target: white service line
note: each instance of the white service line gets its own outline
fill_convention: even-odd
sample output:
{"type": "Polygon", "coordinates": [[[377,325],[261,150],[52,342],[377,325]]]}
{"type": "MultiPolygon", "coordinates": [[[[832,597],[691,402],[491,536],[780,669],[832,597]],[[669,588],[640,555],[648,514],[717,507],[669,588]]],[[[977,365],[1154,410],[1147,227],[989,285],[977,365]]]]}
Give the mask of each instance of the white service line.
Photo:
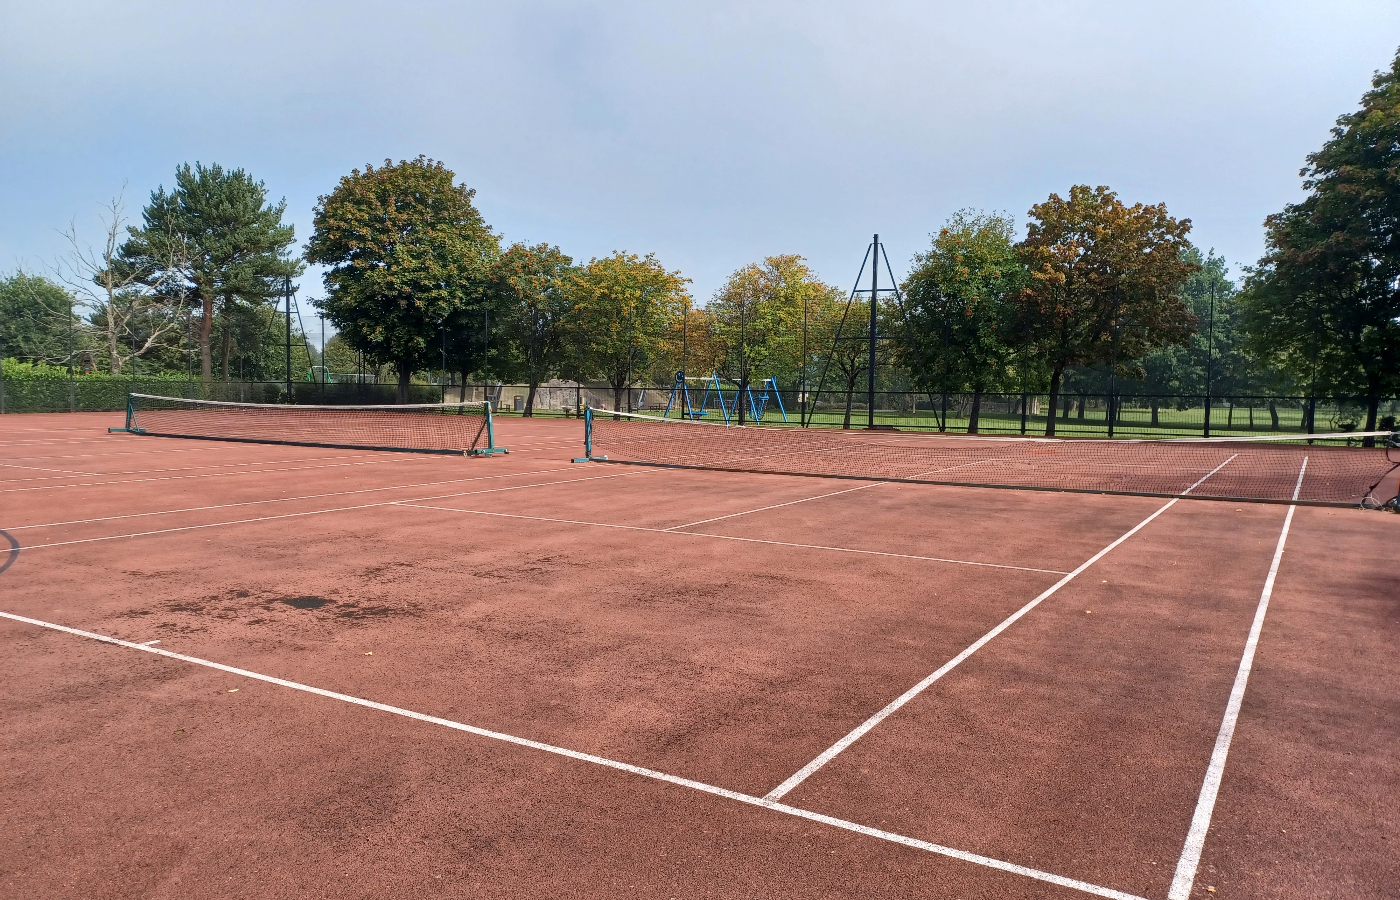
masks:
{"type": "MultiPolygon", "coordinates": [[[[1227,704],[1188,833],[1168,894],[1168,900],[1186,900],[1190,897],[1223,776],[1223,771],[1241,709],[1254,658],[1296,507],[1289,505],[1286,515],[1227,704]]],[[[1292,499],[1298,500],[1308,461],[1305,456],[1292,499]]]]}
{"type": "Polygon", "coordinates": [[[227,673],[474,735],[605,767],[785,814],[996,870],[1029,878],[1112,900],[1146,900],[1139,896],[1008,862],[897,834],[652,769],[427,714],[158,648],[1,611],[0,616],[6,619],[221,671],[227,673]]]}
{"type": "MultiPolygon", "coordinates": [[[[182,526],[143,532],[101,536],[92,538],[53,542],[16,547],[7,552],[30,551],[40,549],[151,536],[243,524],[384,507],[394,505],[405,505],[414,501],[382,501],[374,503],[249,518],[245,519],[182,526]]],[[[474,491],[455,492],[419,498],[425,500],[448,499],[467,495],[493,493],[618,477],[636,473],[626,473],[615,475],[595,476],[474,491]]]]}
{"type": "Polygon", "coordinates": [[[255,505],[354,495],[394,490],[414,490],[445,485],[545,474],[568,470],[567,465],[540,470],[532,470],[516,473],[505,473],[486,476],[476,476],[432,482],[397,485],[328,492],[318,494],[273,498],[203,506],[79,519],[19,526],[10,526],[0,530],[11,532],[30,529],[45,528],[147,517],[206,511],[255,505]]]}
{"type": "Polygon", "coordinates": [[[605,523],[447,507],[430,506],[418,501],[396,501],[393,505],[473,515],[642,532],[724,540],[793,548],[829,551],[903,559],[1062,575],[1067,574],[1061,571],[1009,565],[842,547],[779,541],[710,533],[682,531],[629,525],[605,523]]]}
{"type": "MultiPolygon", "coordinates": [[[[1009,616],[957,655],[859,725],[767,794],[765,798],[775,800],[784,796],[891,715],[916,697],[1096,562],[1176,504],[1180,498],[1174,498],[1092,556],[1049,588],[1009,616]]],[[[1187,489],[1186,493],[1198,486],[1234,459],[1233,455],[1187,489]]]]}

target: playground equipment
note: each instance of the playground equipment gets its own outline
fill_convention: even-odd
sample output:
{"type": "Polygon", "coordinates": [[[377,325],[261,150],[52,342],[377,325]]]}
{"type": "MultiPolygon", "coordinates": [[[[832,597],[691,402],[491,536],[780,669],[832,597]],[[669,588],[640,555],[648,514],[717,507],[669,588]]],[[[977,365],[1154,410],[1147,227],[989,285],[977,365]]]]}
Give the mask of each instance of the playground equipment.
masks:
{"type": "MultiPolygon", "coordinates": [[[[694,420],[707,417],[710,413],[711,397],[716,405],[725,424],[729,424],[738,418],[741,390],[738,385],[734,385],[732,398],[726,398],[721,381],[716,372],[703,379],[687,379],[683,371],[677,371],[664,416],[668,416],[674,407],[682,417],[694,420]],[[705,385],[705,390],[698,408],[693,404],[689,390],[689,381],[699,381],[705,385]]],[[[755,423],[760,423],[770,403],[775,402],[784,423],[789,422],[775,378],[769,377],[761,381],[756,396],[752,384],[741,392],[747,395],[748,418],[755,423]]]]}

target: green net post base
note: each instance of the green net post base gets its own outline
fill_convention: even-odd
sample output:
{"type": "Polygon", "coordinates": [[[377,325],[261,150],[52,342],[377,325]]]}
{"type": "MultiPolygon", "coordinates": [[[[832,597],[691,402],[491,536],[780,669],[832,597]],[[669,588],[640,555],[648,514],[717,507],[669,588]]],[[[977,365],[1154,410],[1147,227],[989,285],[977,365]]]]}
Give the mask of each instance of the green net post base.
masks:
{"type": "Polygon", "coordinates": [[[470,450],[466,451],[464,455],[474,457],[479,457],[508,454],[508,448],[489,447],[470,450]]]}

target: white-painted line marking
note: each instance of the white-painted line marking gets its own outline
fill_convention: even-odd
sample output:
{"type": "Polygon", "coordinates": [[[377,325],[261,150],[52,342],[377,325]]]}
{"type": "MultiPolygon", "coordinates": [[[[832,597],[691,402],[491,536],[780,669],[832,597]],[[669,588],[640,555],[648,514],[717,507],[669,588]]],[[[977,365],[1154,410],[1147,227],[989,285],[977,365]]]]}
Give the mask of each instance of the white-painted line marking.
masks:
{"type": "MultiPolygon", "coordinates": [[[[13,551],[29,551],[46,548],[94,543],[122,539],[143,537],[243,524],[385,507],[414,502],[410,501],[382,501],[375,503],[266,516],[161,529],[144,532],[109,535],[90,538],[45,543],[16,547],[13,551]]],[[[605,475],[513,486],[476,491],[457,492],[419,498],[423,500],[447,499],[475,494],[495,493],[609,478],[624,477],[623,475],[605,475]]]]}
{"type": "MultiPolygon", "coordinates": [[[[1168,894],[1168,900],[1189,900],[1223,776],[1223,772],[1242,704],[1256,651],[1296,506],[1289,505],[1286,515],[1227,704],[1188,833],[1168,894]]],[[[1294,502],[1298,499],[1308,462],[1305,456],[1293,494],[1294,502]]]]}
{"type": "MultiPolygon", "coordinates": [[[[366,459],[364,454],[343,454],[331,456],[235,463],[223,463],[134,470],[102,472],[84,472],[56,469],[43,470],[83,476],[111,478],[130,475],[144,475],[206,469],[246,469],[250,467],[287,465],[335,460],[354,460],[366,462],[380,462],[373,458],[366,459]]],[[[24,481],[59,480],[59,476],[46,476],[20,480],[24,481]]],[[[20,468],[36,468],[38,467],[18,466],[20,468]]],[[[242,474],[237,472],[215,474],[242,474]]]]}
{"type": "Polygon", "coordinates": [[[878,482],[857,487],[799,499],[754,509],[714,517],[668,528],[663,530],[672,531],[737,517],[744,516],[844,494],[880,486],[887,482],[878,482]]]}
{"type": "Polygon", "coordinates": [[[206,511],[256,505],[297,501],[396,490],[417,490],[429,487],[499,479],[566,471],[568,467],[560,466],[541,470],[533,470],[517,473],[504,473],[486,476],[476,476],[431,482],[358,489],[282,498],[275,498],[137,513],[18,526],[7,526],[3,530],[11,532],[29,529],[85,524],[134,518],[206,511]]]}
{"type": "Polygon", "coordinates": [[[394,505],[482,516],[653,533],[752,543],[801,549],[819,550],[904,559],[1062,575],[1067,574],[1062,571],[1001,564],[841,547],[769,540],[710,533],[679,531],[641,526],[615,524],[447,507],[430,506],[418,501],[397,501],[394,505]]]}
{"type": "MultiPolygon", "coordinates": [[[[1131,529],[1092,556],[1045,591],[1009,616],[957,655],[859,725],[767,794],[766,799],[777,800],[785,795],[882,722],[952,670],[1092,565],[1176,504],[1180,498],[1173,498],[1131,529]]],[[[1233,455],[1187,489],[1186,493],[1198,486],[1234,459],[1233,455]]]]}
{"type": "Polygon", "coordinates": [[[149,647],[154,645],[160,643],[159,638],[154,640],[146,641],[141,643],[141,646],[149,647]]]}
{"type": "MultiPolygon", "coordinates": [[[[96,473],[32,466],[20,465],[16,463],[0,463],[0,465],[9,468],[24,469],[22,470],[48,472],[71,476],[92,476],[97,477],[96,473]]],[[[55,475],[49,475],[42,478],[55,478],[60,477],[55,475]]],[[[39,478],[32,479],[18,479],[23,481],[32,480],[42,480],[39,478]]]]}
{"type": "Polygon", "coordinates": [[[1146,900],[1139,896],[1012,863],[901,835],[648,768],[423,713],[166,650],[6,612],[0,611],[0,617],[113,645],[141,651],[306,693],[474,735],[605,767],[785,814],[996,870],[1115,900],[1146,900]]]}
{"type": "Polygon", "coordinates": [[[0,493],[10,493],[42,491],[70,488],[89,488],[101,486],[195,479],[224,478],[238,476],[256,475],[317,469],[372,465],[385,462],[381,460],[366,460],[355,462],[347,462],[305,466],[292,466],[232,472],[225,472],[129,479],[113,481],[99,481],[50,485],[39,485],[21,488],[0,489],[0,493]]]}

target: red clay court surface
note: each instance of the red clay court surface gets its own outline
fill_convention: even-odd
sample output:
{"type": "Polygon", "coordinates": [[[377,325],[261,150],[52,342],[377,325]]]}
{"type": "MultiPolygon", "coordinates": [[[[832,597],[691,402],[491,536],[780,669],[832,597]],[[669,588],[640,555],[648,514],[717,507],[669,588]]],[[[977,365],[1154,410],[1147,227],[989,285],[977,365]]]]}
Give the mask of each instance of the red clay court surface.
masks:
{"type": "Polygon", "coordinates": [[[107,435],[118,414],[0,418],[0,527],[19,550],[0,551],[0,635],[5,651],[0,877],[5,897],[898,897],[975,898],[1394,897],[1400,894],[1400,661],[1400,588],[1394,571],[1400,516],[1356,510],[996,490],[581,464],[578,420],[497,420],[507,457],[476,459],[107,435]]]}

